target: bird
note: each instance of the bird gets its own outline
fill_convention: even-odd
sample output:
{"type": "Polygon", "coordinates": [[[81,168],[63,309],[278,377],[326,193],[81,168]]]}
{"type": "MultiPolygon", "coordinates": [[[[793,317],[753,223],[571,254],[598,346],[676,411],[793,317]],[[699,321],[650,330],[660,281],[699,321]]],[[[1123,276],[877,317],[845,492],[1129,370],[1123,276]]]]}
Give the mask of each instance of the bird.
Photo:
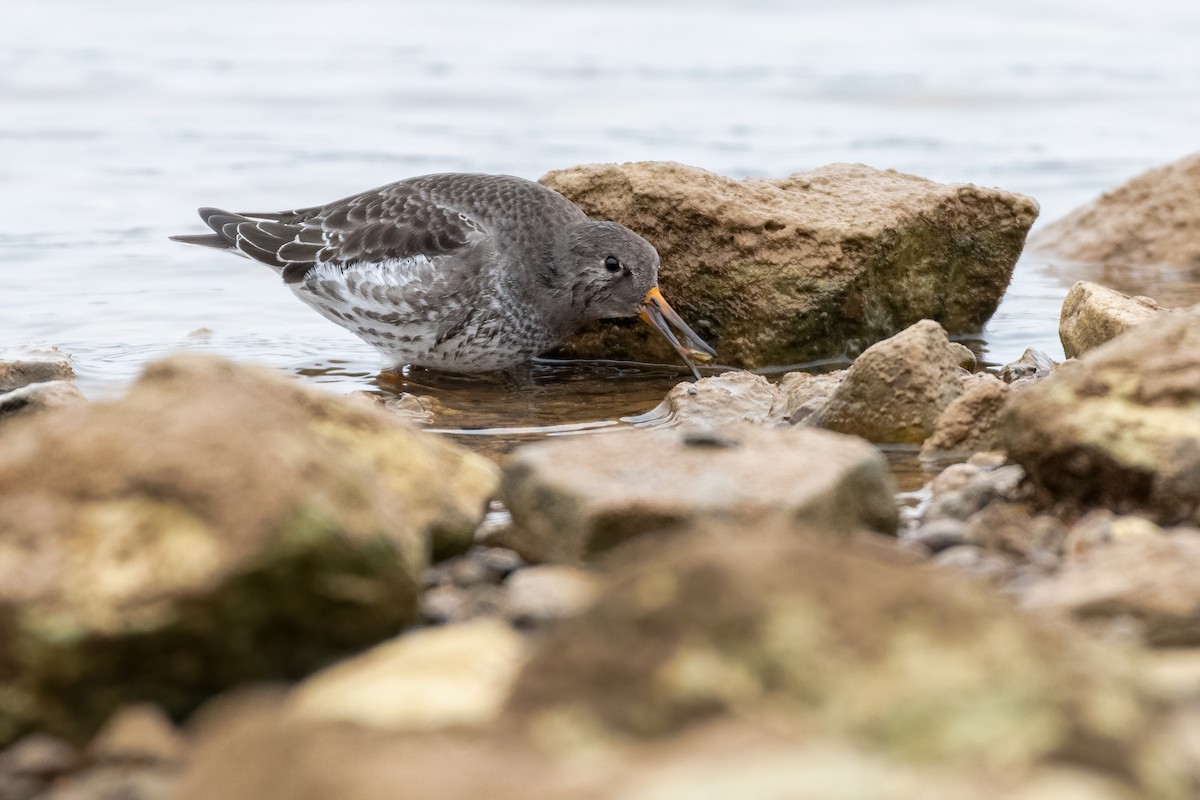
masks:
{"type": "Polygon", "coordinates": [[[562,342],[582,326],[595,320],[637,316],[665,337],[698,380],[697,361],[708,361],[717,354],[671,307],[658,288],[659,255],[651,243],[621,223],[591,220],[578,206],[551,188],[516,176],[463,173],[439,173],[405,179],[319,206],[269,213],[233,213],[215,208],[199,208],[199,215],[212,233],[169,237],[174,241],[226,251],[272,267],[297,297],[326,318],[358,335],[380,352],[386,369],[414,366],[459,373],[478,373],[516,369],[562,342]]]}

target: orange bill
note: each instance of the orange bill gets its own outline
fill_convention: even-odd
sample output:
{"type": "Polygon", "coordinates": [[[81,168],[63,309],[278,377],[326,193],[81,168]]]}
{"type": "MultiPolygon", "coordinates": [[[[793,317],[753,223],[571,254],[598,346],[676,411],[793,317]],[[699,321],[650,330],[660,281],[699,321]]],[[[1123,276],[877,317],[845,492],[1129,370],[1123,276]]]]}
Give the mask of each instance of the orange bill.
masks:
{"type": "Polygon", "coordinates": [[[646,294],[639,315],[646,323],[658,331],[666,338],[687,364],[697,379],[701,377],[695,361],[707,362],[717,355],[715,350],[700,338],[669,305],[656,285],[646,294]],[[680,336],[676,335],[671,326],[679,331],[680,336]]]}

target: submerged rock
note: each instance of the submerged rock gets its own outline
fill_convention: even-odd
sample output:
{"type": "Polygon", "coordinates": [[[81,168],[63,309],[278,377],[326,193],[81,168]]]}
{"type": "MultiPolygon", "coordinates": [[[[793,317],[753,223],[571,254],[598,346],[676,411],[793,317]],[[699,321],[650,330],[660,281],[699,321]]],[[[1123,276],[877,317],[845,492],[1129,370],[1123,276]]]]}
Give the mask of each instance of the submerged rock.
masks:
{"type": "Polygon", "coordinates": [[[181,356],[151,364],[122,400],[61,410],[3,428],[0,438],[0,624],[7,633],[0,651],[0,743],[35,728],[82,741],[120,704],[152,700],[174,715],[187,712],[213,693],[243,681],[298,678],[328,660],[392,636],[416,617],[417,580],[437,542],[468,541],[498,480],[492,464],[439,439],[395,423],[388,415],[314,391],[272,371],[207,357],[181,356]]]}
{"type": "Polygon", "coordinates": [[[779,517],[795,524],[809,521],[846,534],[859,528],[894,533],[898,520],[894,484],[882,453],[863,440],[818,430],[789,428],[747,428],[728,432],[694,434],[678,431],[631,431],[550,441],[518,448],[506,467],[502,490],[515,524],[508,545],[530,560],[575,563],[637,535],[678,529],[705,517],[762,520],[779,517]]]}
{"type": "Polygon", "coordinates": [[[1052,376],[1015,393],[1005,409],[1002,424],[1004,442],[1010,458],[1022,465],[1046,502],[1064,502],[1084,507],[1106,507],[1119,512],[1142,509],[1160,524],[1200,520],[1200,310],[1190,310],[1149,321],[1058,369],[1052,376]]]}
{"type": "Polygon", "coordinates": [[[1108,287],[1085,281],[1079,281],[1072,286],[1063,304],[1058,332],[1067,358],[1075,357],[1104,343],[1135,326],[1168,311],[1149,298],[1128,296],[1108,287]]]}
{"type": "Polygon", "coordinates": [[[857,435],[874,442],[920,444],[933,432],[939,416],[962,392],[961,376],[965,374],[958,365],[959,353],[951,348],[945,330],[936,322],[923,320],[890,338],[873,345],[857,358],[820,413],[820,424],[830,430],[857,435]]]}
{"type": "MultiPolygon", "coordinates": [[[[937,320],[952,333],[977,332],[992,314],[1004,292],[1038,208],[1030,197],[975,186],[938,184],[915,176],[840,163],[777,180],[735,180],[676,163],[642,163],[584,166],[547,173],[540,181],[580,205],[591,217],[623,222],[653,243],[662,257],[661,286],[674,307],[717,347],[721,362],[746,367],[789,364],[853,352],[925,318],[937,320]]],[[[640,326],[604,323],[575,336],[563,349],[569,354],[674,362],[673,351],[640,326]]]]}
{"type": "Polygon", "coordinates": [[[1112,266],[1149,265],[1200,266],[1200,201],[1200,152],[1164,166],[1149,170],[1041,229],[1031,240],[1031,245],[1070,259],[1112,266]]]}
{"type": "Polygon", "coordinates": [[[764,377],[745,371],[731,371],[716,376],[702,378],[694,382],[681,382],[671,389],[664,401],[651,411],[625,420],[640,425],[678,425],[690,428],[723,428],[745,424],[778,424],[782,421],[778,407],[781,399],[780,390],[764,377]]]}

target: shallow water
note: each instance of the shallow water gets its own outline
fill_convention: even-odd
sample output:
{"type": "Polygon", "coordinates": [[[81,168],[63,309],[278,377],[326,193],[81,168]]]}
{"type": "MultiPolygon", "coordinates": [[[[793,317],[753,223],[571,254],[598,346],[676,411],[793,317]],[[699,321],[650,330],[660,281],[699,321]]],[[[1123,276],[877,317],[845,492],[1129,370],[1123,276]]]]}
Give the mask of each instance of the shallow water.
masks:
{"type": "MultiPolygon", "coordinates": [[[[195,206],[279,209],[321,202],[409,175],[442,170],[505,172],[535,178],[549,169],[587,162],[670,158],[733,176],[777,176],[835,161],[858,161],[948,180],[994,185],[1034,195],[1048,220],[1137,173],[1195,150],[1200,132],[1200,4],[1151,0],[1142,3],[1018,0],[990,10],[943,0],[754,3],[465,1],[441,4],[353,0],[342,3],[213,0],[189,6],[136,0],[24,4],[0,30],[0,348],[53,343],[73,354],[84,391],[98,397],[117,391],[147,360],[176,349],[212,351],[282,367],[339,391],[405,388],[379,377],[372,349],[300,305],[266,267],[166,242],[168,233],[200,232],[195,206]]],[[[533,384],[520,387],[460,381],[425,389],[440,401],[439,426],[470,430],[458,438],[497,451],[554,426],[609,422],[651,409],[680,375],[674,368],[554,364],[538,367],[533,384]]],[[[1168,270],[1110,273],[1026,255],[995,318],[971,343],[990,365],[1013,360],[1030,345],[1060,357],[1056,328],[1061,299],[1074,279],[1092,278],[1175,305],[1200,302],[1200,278],[1168,270]]]]}

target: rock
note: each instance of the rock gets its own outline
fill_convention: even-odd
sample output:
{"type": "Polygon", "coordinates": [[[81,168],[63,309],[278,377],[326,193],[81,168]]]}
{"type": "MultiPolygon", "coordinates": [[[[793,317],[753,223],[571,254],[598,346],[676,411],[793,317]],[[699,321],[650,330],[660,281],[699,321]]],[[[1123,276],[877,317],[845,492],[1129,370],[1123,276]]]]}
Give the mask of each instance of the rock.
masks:
{"type": "Polygon", "coordinates": [[[992,466],[988,467],[968,462],[949,466],[930,483],[931,500],[923,518],[925,522],[945,518],[955,519],[964,521],[995,501],[1008,501],[1018,499],[1018,491],[1024,475],[1023,469],[1017,465],[992,466]]]}
{"type": "Polygon", "coordinates": [[[381,730],[429,730],[451,727],[482,727],[498,716],[512,684],[527,655],[524,639],[501,620],[482,619],[460,624],[413,631],[318,673],[299,686],[287,701],[287,713],[299,724],[318,722],[345,723],[381,730]]]}
{"type": "Polygon", "coordinates": [[[1190,531],[1159,537],[1149,537],[1097,547],[1078,557],[1067,560],[1057,576],[1033,587],[1024,595],[1023,604],[1027,609],[1067,614],[1082,620],[1106,620],[1125,617],[1137,620],[1148,643],[1161,646],[1200,645],[1200,568],[1200,532],[1190,531]]]}
{"type": "Polygon", "coordinates": [[[508,545],[530,561],[576,563],[627,539],[649,532],[666,532],[708,517],[760,520],[775,517],[818,524],[845,533],[862,528],[892,533],[898,523],[894,484],[883,455],[864,441],[823,431],[792,428],[765,429],[747,428],[718,435],[697,435],[679,431],[625,431],[585,437],[571,437],[524,446],[514,452],[505,469],[502,492],[515,524],[508,545]]]}
{"type": "Polygon", "coordinates": [[[1140,509],[1159,525],[1200,520],[1200,308],[1149,321],[1058,369],[1053,375],[1016,393],[1006,407],[1001,424],[1004,443],[1010,458],[1022,465],[1043,502],[1109,508],[1121,514],[1140,509]]]}
{"type": "Polygon", "coordinates": [[[1115,542],[1134,542],[1147,539],[1152,539],[1164,535],[1163,529],[1145,518],[1134,515],[1118,516],[1107,510],[1101,509],[1089,513],[1075,523],[1069,530],[1064,545],[1065,553],[1069,556],[1077,556],[1085,554],[1095,548],[1115,542]]]}
{"type": "Polygon", "coordinates": [[[395,395],[383,395],[362,390],[349,393],[347,397],[352,400],[385,410],[408,422],[421,425],[432,424],[437,404],[434,398],[406,393],[395,395]]]}
{"type": "Polygon", "coordinates": [[[17,416],[29,414],[86,403],[86,399],[77,387],[69,381],[57,380],[32,384],[0,394],[0,423],[17,416]]]}
{"type": "Polygon", "coordinates": [[[963,521],[950,518],[943,518],[921,525],[903,537],[905,541],[909,541],[922,545],[931,552],[935,554],[947,549],[966,543],[966,527],[963,521]]]}
{"type": "MultiPolygon", "coordinates": [[[[1032,198],[968,185],[941,185],[916,177],[859,165],[837,164],[775,180],[733,180],[678,163],[643,163],[583,166],[548,173],[540,181],[580,205],[591,217],[624,223],[654,243],[662,259],[661,285],[670,302],[719,351],[721,362],[747,368],[798,363],[856,351],[925,318],[936,319],[953,333],[977,333],[997,307],[1038,210],[1032,198]]],[[[638,325],[597,325],[570,340],[562,351],[570,355],[675,362],[675,354],[638,325]]]]}
{"type": "Polygon", "coordinates": [[[7,775],[26,776],[44,780],[49,780],[76,770],[81,764],[80,756],[76,749],[58,737],[42,733],[33,733],[23,736],[0,754],[0,773],[7,775]]]}
{"type": "Polygon", "coordinates": [[[874,344],[858,357],[821,412],[820,423],[830,430],[857,435],[874,442],[920,444],[933,432],[939,416],[962,391],[957,354],[950,348],[946,333],[935,321],[923,320],[887,340],[874,344]]]}
{"type": "Polygon", "coordinates": [[[1072,358],[1101,345],[1143,322],[1168,311],[1160,308],[1156,302],[1147,297],[1131,297],[1108,287],[1085,281],[1078,281],[1073,285],[1064,302],[1060,316],[1059,333],[1066,357],[1072,358]]]}
{"type": "Polygon", "coordinates": [[[611,556],[609,585],[591,606],[566,624],[548,629],[519,678],[510,700],[510,716],[524,731],[569,751],[589,753],[604,741],[663,741],[724,718],[769,720],[771,729],[803,731],[807,737],[846,736],[896,758],[948,766],[971,764],[1019,773],[1041,764],[1072,763],[1130,777],[1133,785],[1149,778],[1146,763],[1158,713],[1120,669],[1118,658],[1099,660],[1093,646],[1063,629],[1039,626],[986,588],[931,571],[881,562],[818,534],[807,536],[761,527],[714,528],[665,540],[639,540],[611,556]]]}
{"type": "Polygon", "coordinates": [[[139,763],[165,765],[175,765],[182,762],[187,746],[187,742],[158,705],[144,703],[120,708],[94,738],[88,748],[89,755],[98,762],[121,763],[139,763]]]}
{"type": "Polygon", "coordinates": [[[150,365],[124,398],[40,415],[0,430],[0,625],[7,632],[0,649],[0,743],[36,728],[82,743],[121,704],[156,701],[172,716],[181,716],[218,690],[245,681],[299,678],[322,663],[391,636],[416,618],[416,583],[437,541],[469,540],[498,478],[493,465],[436,437],[401,426],[385,414],[315,391],[266,368],[240,366],[212,357],[179,356],[150,365]]]}
{"type": "Polygon", "coordinates": [[[539,565],[520,570],[511,575],[505,583],[506,595],[506,615],[517,625],[538,625],[577,614],[590,603],[599,590],[599,583],[596,577],[583,569],[567,565],[539,565]]]}
{"type": "Polygon", "coordinates": [[[419,601],[420,618],[422,622],[433,625],[439,625],[463,623],[476,618],[494,616],[501,613],[505,605],[504,593],[499,587],[486,584],[464,587],[452,583],[435,586],[422,592],[419,601]]]}
{"type": "Polygon", "coordinates": [[[964,382],[963,393],[951,402],[937,418],[932,435],[925,440],[921,452],[923,460],[949,456],[963,456],[979,451],[995,450],[1000,444],[999,424],[1000,413],[1010,393],[1010,386],[993,376],[983,373],[970,375],[964,382]]]}
{"type": "Polygon", "coordinates": [[[48,358],[24,359],[0,361],[0,392],[6,392],[37,383],[69,380],[74,378],[74,371],[69,360],[62,357],[52,357],[48,358]]]}
{"type": "Polygon", "coordinates": [[[176,771],[152,767],[128,768],[124,766],[92,768],[76,774],[57,782],[49,793],[40,796],[38,800],[174,800],[177,781],[176,771]]]}
{"type": "Polygon", "coordinates": [[[1043,352],[1030,348],[1025,350],[1022,356],[1016,361],[1002,367],[1000,371],[1000,377],[1005,383],[1013,385],[1021,385],[1039,380],[1050,375],[1059,364],[1043,352]]]}
{"type": "Polygon", "coordinates": [[[966,542],[991,550],[1014,555],[1045,567],[1056,565],[1062,550],[1067,528],[1060,521],[1049,515],[1036,515],[1024,504],[995,500],[970,516],[966,521],[965,532],[966,542]]]}
{"type": "Polygon", "coordinates": [[[973,578],[995,586],[1000,586],[1007,583],[1015,577],[1016,563],[1013,557],[996,552],[989,552],[978,546],[966,544],[949,547],[937,554],[933,561],[935,567],[973,578]]]}
{"type": "Polygon", "coordinates": [[[841,384],[847,373],[846,369],[823,374],[812,374],[804,372],[787,372],[780,381],[779,390],[782,396],[778,406],[772,410],[772,417],[794,425],[811,425],[819,422],[821,412],[834,392],[841,384]]]}
{"type": "Polygon", "coordinates": [[[1128,182],[1042,228],[1031,240],[1031,245],[1069,259],[1111,266],[1149,265],[1200,266],[1200,234],[1195,221],[1200,218],[1200,152],[1167,165],[1146,171],[1128,182]]]}
{"type": "Polygon", "coordinates": [[[730,371],[717,376],[702,378],[694,382],[681,382],[671,389],[665,400],[650,412],[623,420],[634,424],[654,426],[677,425],[689,428],[708,428],[721,429],[736,425],[751,424],[777,424],[782,421],[776,409],[781,398],[779,390],[764,377],[743,371],[730,371]]]}

